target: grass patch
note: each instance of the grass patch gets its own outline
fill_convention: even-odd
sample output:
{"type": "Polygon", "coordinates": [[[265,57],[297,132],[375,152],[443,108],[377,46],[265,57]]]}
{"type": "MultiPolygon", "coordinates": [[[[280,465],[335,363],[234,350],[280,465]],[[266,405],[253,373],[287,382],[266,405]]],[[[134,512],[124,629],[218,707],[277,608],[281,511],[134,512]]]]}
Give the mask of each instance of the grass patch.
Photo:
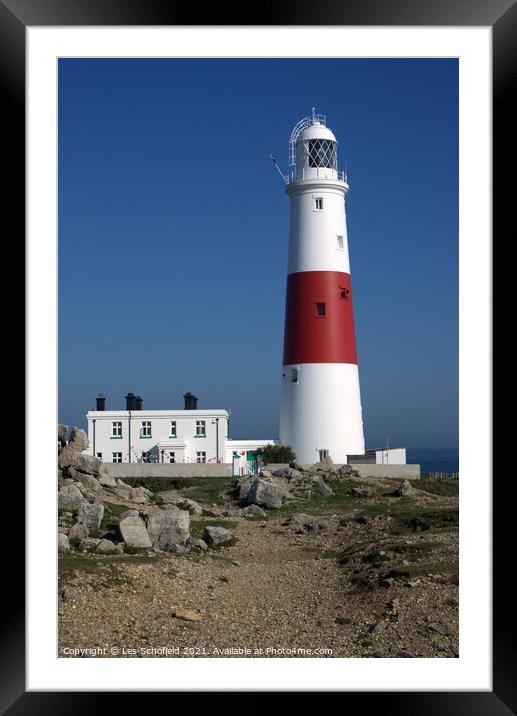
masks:
{"type": "MultiPolygon", "coordinates": [[[[232,529],[236,527],[238,523],[232,520],[218,519],[206,519],[198,518],[195,520],[191,520],[190,527],[190,532],[193,537],[203,538],[204,528],[209,526],[218,527],[222,527],[226,529],[232,529]]],[[[229,546],[231,544],[227,542],[225,546],[229,546]]]]}
{"type": "Polygon", "coordinates": [[[160,554],[150,557],[146,555],[129,554],[119,555],[112,555],[100,557],[94,554],[86,554],[74,552],[59,554],[58,565],[58,570],[60,575],[64,575],[77,569],[78,570],[95,574],[105,572],[107,567],[116,566],[150,564],[154,564],[161,560],[166,556],[160,554]]]}
{"type": "Polygon", "coordinates": [[[411,532],[442,531],[454,531],[458,529],[459,519],[459,514],[458,509],[421,509],[408,512],[402,512],[395,515],[395,523],[392,529],[392,534],[406,534],[411,532]]]}
{"type": "Polygon", "coordinates": [[[219,494],[230,488],[233,478],[229,477],[212,477],[201,476],[197,477],[164,477],[124,478],[124,482],[132,487],[142,486],[154,492],[161,492],[173,490],[184,490],[189,488],[186,496],[196,501],[208,503],[225,504],[219,494]]]}
{"type": "Polygon", "coordinates": [[[420,490],[430,493],[443,496],[453,496],[455,497],[459,495],[459,480],[445,479],[440,480],[434,479],[421,479],[414,482],[414,487],[420,490]]]}

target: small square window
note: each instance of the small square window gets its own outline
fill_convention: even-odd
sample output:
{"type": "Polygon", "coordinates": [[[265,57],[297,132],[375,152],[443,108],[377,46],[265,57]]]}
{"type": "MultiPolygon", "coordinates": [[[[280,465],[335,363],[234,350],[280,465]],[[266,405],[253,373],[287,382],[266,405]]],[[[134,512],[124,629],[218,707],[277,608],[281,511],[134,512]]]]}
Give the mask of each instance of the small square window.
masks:
{"type": "Polygon", "coordinates": [[[197,463],[206,463],[206,452],[197,452],[196,455],[196,459],[197,463]]]}
{"type": "Polygon", "coordinates": [[[322,211],[323,209],[323,198],[319,197],[317,198],[315,198],[315,210],[318,211],[322,211]]]}
{"type": "Polygon", "coordinates": [[[292,369],[291,370],[291,382],[294,383],[298,383],[298,369],[296,368],[292,369]]]}
{"type": "Polygon", "coordinates": [[[149,421],[142,421],[141,424],[141,431],[140,436],[143,437],[151,437],[151,422],[149,421]]]}
{"type": "Polygon", "coordinates": [[[344,287],[340,287],[340,298],[341,300],[345,300],[348,299],[348,298],[350,291],[348,288],[344,287]]]}
{"type": "Polygon", "coordinates": [[[337,248],[340,250],[344,250],[344,237],[340,235],[338,235],[337,238],[337,248]]]}
{"type": "Polygon", "coordinates": [[[316,316],[321,317],[326,316],[326,304],[323,302],[318,302],[315,304],[316,308],[316,316]]]}
{"type": "Polygon", "coordinates": [[[120,452],[113,452],[112,455],[112,462],[115,463],[122,463],[122,453],[120,452]]]}
{"type": "Polygon", "coordinates": [[[112,437],[122,437],[122,422],[117,421],[113,421],[115,422],[112,422],[112,437]]]}
{"type": "Polygon", "coordinates": [[[97,452],[96,455],[97,458],[101,460],[102,460],[102,452],[97,452]]]}
{"type": "Polygon", "coordinates": [[[175,452],[173,451],[169,451],[169,463],[174,463],[176,462],[175,457],[175,452]]]}

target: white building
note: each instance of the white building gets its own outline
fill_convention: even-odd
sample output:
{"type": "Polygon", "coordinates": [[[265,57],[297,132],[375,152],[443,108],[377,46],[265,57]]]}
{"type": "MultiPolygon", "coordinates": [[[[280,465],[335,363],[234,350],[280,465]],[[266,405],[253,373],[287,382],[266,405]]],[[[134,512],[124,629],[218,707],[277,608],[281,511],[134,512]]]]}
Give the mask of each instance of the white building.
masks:
{"type": "Polygon", "coordinates": [[[255,451],[264,445],[275,444],[273,440],[240,441],[228,439],[230,413],[223,409],[197,409],[197,397],[188,392],[185,396],[185,410],[143,410],[140,396],[127,393],[125,410],[105,410],[105,396],[99,395],[97,399],[97,410],[87,412],[89,447],[86,452],[106,462],[118,463],[127,462],[194,463],[233,463],[238,472],[253,460],[255,451]]]}

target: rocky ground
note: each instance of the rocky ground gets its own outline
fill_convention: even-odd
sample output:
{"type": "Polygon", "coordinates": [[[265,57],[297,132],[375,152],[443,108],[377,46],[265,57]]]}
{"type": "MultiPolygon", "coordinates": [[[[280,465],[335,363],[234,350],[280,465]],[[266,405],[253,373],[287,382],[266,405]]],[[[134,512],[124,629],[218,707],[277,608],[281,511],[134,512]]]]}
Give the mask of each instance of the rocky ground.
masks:
{"type": "Polygon", "coordinates": [[[168,656],[331,657],[458,657],[458,510],[457,483],[421,480],[400,487],[400,480],[362,479],[353,473],[339,474],[327,466],[311,475],[297,470],[262,478],[258,486],[246,480],[236,484],[222,478],[183,479],[180,486],[157,491],[155,481],[148,495],[134,487],[84,485],[76,474],[60,480],[67,497],[71,486],[83,485],[79,506],[60,510],[59,529],[71,544],[61,546],[59,580],[59,656],[152,657],[168,656]],[[134,520],[141,520],[136,535],[143,529],[153,546],[129,551],[134,520]],[[67,537],[84,529],[84,523],[98,524],[99,503],[104,507],[100,525],[87,528],[88,536],[67,537]],[[278,487],[282,496],[277,507],[267,507],[265,503],[278,500],[278,487]],[[122,539],[124,519],[129,519],[126,540],[122,539]],[[212,499],[208,505],[199,500],[199,496],[212,499]]]}

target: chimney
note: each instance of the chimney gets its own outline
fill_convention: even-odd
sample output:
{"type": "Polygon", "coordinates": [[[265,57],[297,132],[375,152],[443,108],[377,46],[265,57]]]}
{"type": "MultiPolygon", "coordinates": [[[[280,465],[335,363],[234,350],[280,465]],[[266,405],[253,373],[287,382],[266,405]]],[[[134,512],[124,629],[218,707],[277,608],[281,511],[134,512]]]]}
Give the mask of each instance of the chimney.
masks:
{"type": "Polygon", "coordinates": [[[198,398],[190,392],[188,392],[183,396],[184,398],[185,404],[184,409],[187,410],[197,410],[197,406],[198,398]]]}
{"type": "Polygon", "coordinates": [[[136,396],[135,401],[135,410],[141,411],[142,410],[142,406],[143,400],[140,396],[136,396]]]}
{"type": "Polygon", "coordinates": [[[125,396],[126,402],[126,410],[131,411],[129,410],[134,410],[136,409],[135,405],[136,399],[135,395],[133,393],[129,393],[125,396]]]}
{"type": "Polygon", "coordinates": [[[103,394],[99,394],[96,399],[96,410],[99,411],[105,411],[105,406],[106,398],[103,394]]]}

